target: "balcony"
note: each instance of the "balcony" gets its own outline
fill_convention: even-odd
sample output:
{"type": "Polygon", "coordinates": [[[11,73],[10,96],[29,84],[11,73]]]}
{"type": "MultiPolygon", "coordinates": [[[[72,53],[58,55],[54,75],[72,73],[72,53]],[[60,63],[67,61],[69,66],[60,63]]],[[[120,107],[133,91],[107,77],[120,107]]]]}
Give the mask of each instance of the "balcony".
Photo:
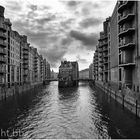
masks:
{"type": "Polygon", "coordinates": [[[2,56],[0,56],[0,63],[6,63],[6,58],[2,56]]]}
{"type": "Polygon", "coordinates": [[[6,50],[4,48],[0,48],[0,54],[5,55],[6,55],[6,50]]]}
{"type": "Polygon", "coordinates": [[[108,60],[104,60],[104,63],[105,65],[108,64],[108,60]]]}
{"type": "Polygon", "coordinates": [[[24,60],[28,60],[29,59],[28,55],[26,56],[25,54],[23,58],[24,60]]]}
{"type": "Polygon", "coordinates": [[[130,80],[124,80],[124,82],[120,81],[119,82],[120,87],[123,87],[121,85],[125,84],[125,85],[131,89],[132,87],[132,81],[130,80]]]}
{"type": "Polygon", "coordinates": [[[108,53],[103,53],[103,57],[106,58],[108,58],[108,53]]]}
{"type": "Polygon", "coordinates": [[[108,50],[108,48],[106,46],[104,49],[103,47],[103,52],[107,52],[108,50]]]}
{"type": "Polygon", "coordinates": [[[119,37],[121,37],[126,35],[129,36],[127,35],[131,35],[135,32],[135,28],[130,26],[131,27],[124,28],[120,28],[119,33],[119,37]]]}
{"type": "Polygon", "coordinates": [[[28,76],[28,70],[25,70],[24,72],[24,76],[28,76]]]}
{"type": "Polygon", "coordinates": [[[24,65],[23,68],[24,69],[28,69],[29,68],[28,65],[24,65]]]}
{"type": "Polygon", "coordinates": [[[102,58],[104,56],[101,54],[99,54],[99,58],[102,58]]]}
{"type": "Polygon", "coordinates": [[[0,30],[4,30],[2,31],[6,32],[6,26],[5,25],[1,23],[0,26],[0,30]]]}
{"type": "Polygon", "coordinates": [[[135,43],[133,42],[121,43],[120,41],[119,45],[119,49],[123,50],[128,49],[133,49],[135,47],[135,43]]]}
{"type": "Polygon", "coordinates": [[[36,64],[38,60],[36,59],[34,59],[34,61],[36,64]]]}
{"type": "Polygon", "coordinates": [[[125,15],[117,17],[119,18],[118,21],[119,19],[118,23],[121,24],[125,24],[123,23],[128,22],[132,20],[134,20],[132,19],[136,16],[135,15],[134,13],[129,11],[129,13],[128,11],[125,15]]]}
{"type": "Polygon", "coordinates": [[[5,85],[4,81],[1,81],[0,79],[0,86],[3,85],[5,85]]]}
{"type": "Polygon", "coordinates": [[[101,37],[99,37],[101,38],[97,40],[100,41],[107,39],[107,36],[105,35],[101,37]]]}
{"type": "Polygon", "coordinates": [[[5,41],[6,39],[6,35],[5,34],[0,32],[0,38],[4,39],[5,41]]]}
{"type": "Polygon", "coordinates": [[[127,67],[131,68],[135,66],[135,63],[131,60],[121,60],[119,64],[120,67],[127,67]]]}
{"type": "Polygon", "coordinates": [[[103,59],[99,59],[100,64],[102,61],[103,63],[103,59]]]}
{"type": "Polygon", "coordinates": [[[108,66],[104,66],[104,70],[103,68],[104,71],[108,70],[108,66]]]}
{"type": "Polygon", "coordinates": [[[99,50],[99,54],[100,53],[104,50],[100,48],[99,50]]]}
{"type": "Polygon", "coordinates": [[[99,67],[103,68],[103,63],[102,65],[100,62],[99,67]]]}
{"type": "Polygon", "coordinates": [[[23,53],[23,55],[28,55],[29,54],[28,50],[25,49],[23,53]]]}
{"type": "Polygon", "coordinates": [[[5,72],[5,67],[4,66],[0,66],[0,74],[4,74],[5,72]]]}
{"type": "Polygon", "coordinates": [[[26,60],[24,60],[23,63],[23,65],[28,65],[29,62],[26,60]]]}
{"type": "Polygon", "coordinates": [[[24,47],[23,50],[24,51],[28,51],[29,50],[28,47],[24,47]]]}
{"type": "Polygon", "coordinates": [[[0,41],[0,47],[6,47],[8,45],[4,42],[0,41]]]}
{"type": "Polygon", "coordinates": [[[118,6],[118,12],[120,13],[121,12],[125,9],[126,9],[130,7],[134,4],[134,1],[124,0],[126,1],[118,1],[120,2],[118,6]]]}

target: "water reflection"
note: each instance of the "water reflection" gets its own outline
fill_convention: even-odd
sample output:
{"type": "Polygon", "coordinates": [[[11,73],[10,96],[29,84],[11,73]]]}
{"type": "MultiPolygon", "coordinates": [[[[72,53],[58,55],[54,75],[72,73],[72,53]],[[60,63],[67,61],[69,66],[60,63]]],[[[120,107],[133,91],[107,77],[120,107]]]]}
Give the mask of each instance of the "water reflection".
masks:
{"type": "MultiPolygon", "coordinates": [[[[22,133],[22,135],[8,137],[11,138],[58,138],[62,139],[67,138],[92,138],[90,139],[97,138],[140,138],[139,130],[140,128],[140,121],[135,119],[126,111],[122,110],[121,106],[107,96],[99,90],[93,87],[91,87],[85,82],[80,83],[79,87],[71,88],[58,88],[58,82],[52,82],[44,88],[39,89],[39,91],[33,90],[32,92],[23,94],[12,98],[0,104],[0,128],[3,130],[9,130],[11,134],[13,130],[20,130],[22,133]]],[[[3,138],[9,138],[7,137],[0,137],[3,138]]]]}

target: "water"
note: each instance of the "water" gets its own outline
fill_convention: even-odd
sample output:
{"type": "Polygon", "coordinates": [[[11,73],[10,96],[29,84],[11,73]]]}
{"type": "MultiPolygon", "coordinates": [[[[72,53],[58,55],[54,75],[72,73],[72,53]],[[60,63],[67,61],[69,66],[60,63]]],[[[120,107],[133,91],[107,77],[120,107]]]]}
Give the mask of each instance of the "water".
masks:
{"type": "Polygon", "coordinates": [[[90,87],[88,83],[84,82],[79,84],[79,87],[75,88],[58,89],[58,82],[52,82],[44,88],[38,90],[33,91],[30,93],[23,94],[16,97],[13,97],[5,102],[0,103],[0,134],[1,138],[48,138],[72,139],[73,138],[89,139],[104,138],[140,138],[140,132],[139,134],[140,126],[140,120],[137,119],[127,111],[122,109],[122,107],[109,97],[95,87],[90,87]]]}

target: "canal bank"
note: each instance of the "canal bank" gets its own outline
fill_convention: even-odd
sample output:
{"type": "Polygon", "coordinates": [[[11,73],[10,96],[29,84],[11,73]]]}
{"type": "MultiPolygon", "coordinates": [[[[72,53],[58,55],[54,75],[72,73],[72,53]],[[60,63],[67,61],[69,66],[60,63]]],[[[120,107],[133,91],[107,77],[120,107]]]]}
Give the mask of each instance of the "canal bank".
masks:
{"type": "Polygon", "coordinates": [[[9,99],[6,101],[0,103],[0,127],[3,133],[4,132],[9,129],[9,136],[5,137],[1,134],[0,138],[7,138],[28,139],[91,139],[101,139],[134,138],[140,138],[140,132],[139,134],[140,126],[140,119],[135,119],[134,115],[133,115],[122,109],[121,105],[116,102],[108,96],[101,90],[93,86],[90,87],[88,82],[80,82],[78,87],[65,88],[59,89],[58,86],[58,82],[51,82],[42,88],[37,88],[29,92],[25,92],[25,94],[19,94],[18,98],[9,99]],[[19,135],[15,136],[12,135],[13,131],[20,131],[19,135]]]}
{"type": "Polygon", "coordinates": [[[29,92],[33,90],[34,89],[39,88],[44,85],[43,84],[42,82],[39,83],[29,84],[25,84],[21,86],[22,85],[17,85],[9,87],[11,88],[5,87],[0,87],[0,101],[5,100],[9,97],[14,96],[18,94],[24,94],[25,92],[29,92]]]}
{"type": "Polygon", "coordinates": [[[97,86],[99,88],[108,95],[116,101],[122,105],[122,107],[128,110],[137,117],[139,117],[140,119],[140,103],[136,97],[134,97],[134,95],[137,96],[132,92],[131,91],[131,90],[124,89],[120,90],[116,90],[114,89],[109,85],[105,83],[103,83],[99,81],[95,81],[95,86],[97,86]]]}

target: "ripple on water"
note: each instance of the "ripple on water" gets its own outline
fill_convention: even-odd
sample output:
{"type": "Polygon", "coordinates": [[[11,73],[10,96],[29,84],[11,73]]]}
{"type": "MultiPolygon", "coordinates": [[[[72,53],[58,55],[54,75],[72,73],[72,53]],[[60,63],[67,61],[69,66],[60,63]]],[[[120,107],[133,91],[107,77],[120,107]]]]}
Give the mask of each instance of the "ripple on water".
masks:
{"type": "MultiPolygon", "coordinates": [[[[43,138],[43,139],[47,138],[56,139],[54,138],[65,139],[75,139],[82,138],[80,139],[107,138],[127,138],[127,136],[124,132],[129,132],[132,130],[130,134],[134,132],[135,127],[138,132],[140,127],[126,115],[122,114],[124,112],[119,110],[121,109],[117,109],[117,107],[109,105],[102,93],[101,93],[95,89],[91,89],[87,83],[80,83],[78,88],[70,88],[58,89],[58,82],[52,82],[44,88],[46,89],[42,89],[40,93],[27,94],[17,102],[12,104],[11,108],[7,107],[7,110],[1,111],[0,119],[3,119],[6,124],[0,125],[7,127],[9,129],[17,128],[22,130],[23,134],[20,138],[28,138],[32,139],[37,138],[43,138]],[[120,122],[118,126],[118,120],[116,119],[116,112],[120,113],[117,117],[120,117],[120,122]],[[7,114],[12,116],[10,118],[2,116],[7,114]],[[127,128],[125,127],[128,121],[130,124],[127,128]],[[126,121],[124,124],[124,119],[126,121]],[[109,108],[113,108],[112,110],[109,108]],[[5,121],[7,118],[7,122],[5,121]]],[[[137,131],[137,138],[139,134],[137,131]]]]}

